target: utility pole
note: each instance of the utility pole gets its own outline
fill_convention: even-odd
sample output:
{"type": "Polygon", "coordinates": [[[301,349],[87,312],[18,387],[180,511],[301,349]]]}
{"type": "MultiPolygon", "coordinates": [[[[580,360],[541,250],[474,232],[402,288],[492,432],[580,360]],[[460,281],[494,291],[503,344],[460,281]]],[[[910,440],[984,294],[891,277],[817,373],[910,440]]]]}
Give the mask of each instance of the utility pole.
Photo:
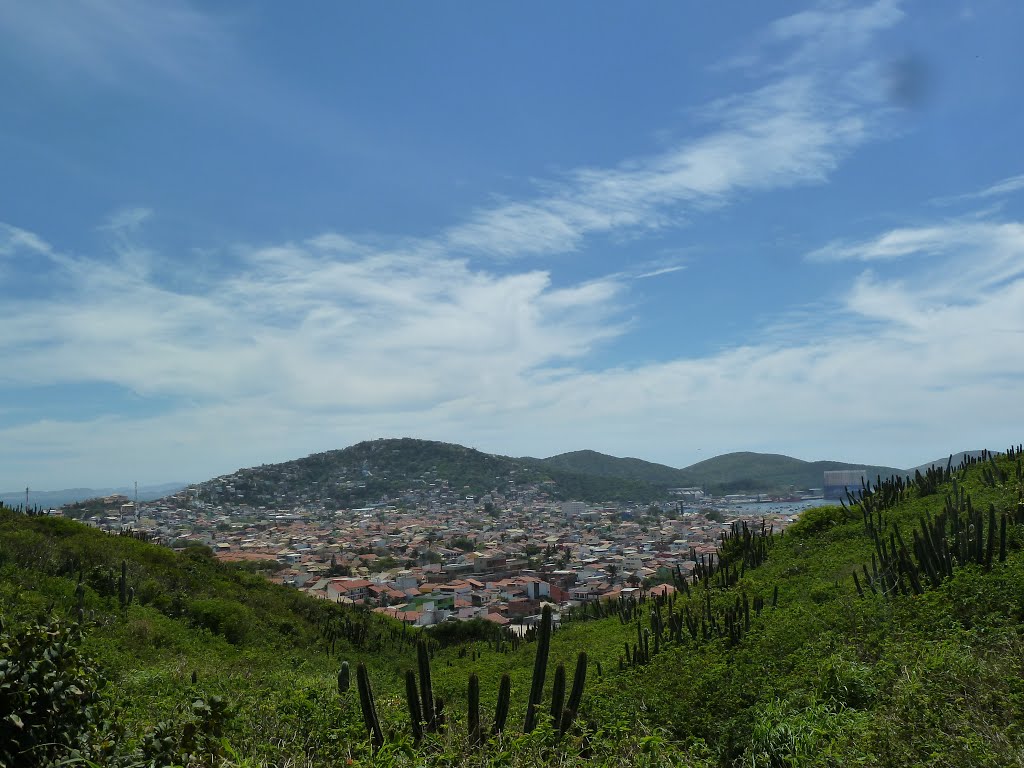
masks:
{"type": "Polygon", "coordinates": [[[29,511],[29,491],[30,491],[29,487],[26,487],[25,492],[25,508],[24,510],[27,515],[29,511]]]}

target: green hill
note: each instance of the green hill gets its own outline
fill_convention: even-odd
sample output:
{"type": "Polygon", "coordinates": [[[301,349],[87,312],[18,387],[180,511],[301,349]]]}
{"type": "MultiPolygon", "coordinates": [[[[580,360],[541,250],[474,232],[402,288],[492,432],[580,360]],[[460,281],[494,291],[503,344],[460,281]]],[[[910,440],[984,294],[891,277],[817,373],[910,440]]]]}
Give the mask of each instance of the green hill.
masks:
{"type": "Polygon", "coordinates": [[[556,499],[574,498],[586,501],[653,500],[663,495],[663,490],[637,479],[605,477],[569,471],[529,459],[517,459],[484,453],[461,445],[408,438],[367,441],[339,450],[321,453],[282,463],[239,470],[232,475],[214,479],[198,485],[201,498],[216,503],[245,503],[255,505],[272,505],[286,499],[302,502],[320,502],[341,508],[373,503],[406,495],[426,494],[432,490],[455,497],[478,496],[493,492],[503,494],[533,485],[546,484],[543,490],[556,499]]]}
{"type": "Polygon", "coordinates": [[[540,460],[541,465],[583,474],[640,481],[663,488],[680,487],[703,487],[713,494],[740,492],[768,492],[822,488],[824,471],[844,469],[866,469],[870,478],[907,474],[904,470],[889,467],[828,461],[809,462],[782,455],[747,452],[737,452],[714,457],[682,469],[675,469],[664,465],[633,458],[620,458],[588,450],[582,450],[563,454],[540,460]]]}
{"type": "Polygon", "coordinates": [[[639,481],[662,487],[680,487],[680,471],[664,465],[633,458],[620,458],[589,450],[581,450],[562,454],[539,460],[542,465],[572,472],[639,481]]]}
{"type": "Polygon", "coordinates": [[[486,626],[458,625],[430,638],[434,693],[445,701],[446,726],[413,746],[403,676],[418,666],[411,642],[418,633],[356,609],[312,600],[241,569],[215,562],[200,548],[177,554],[129,537],[111,536],[68,520],[0,512],[0,764],[137,765],[439,765],[938,766],[1008,766],[1024,764],[1024,492],[1020,453],[964,465],[948,477],[936,472],[916,483],[875,488],[857,506],[811,509],[783,535],[742,529],[721,544],[716,568],[683,583],[673,599],[598,606],[570,614],[551,642],[543,712],[549,711],[557,664],[571,677],[577,652],[587,650],[590,665],[579,715],[563,738],[547,724],[526,735],[522,722],[538,643],[497,642],[486,626]],[[506,733],[473,747],[466,729],[469,675],[477,674],[484,727],[492,722],[500,677],[509,674],[513,701],[506,733]],[[341,661],[366,662],[385,745],[373,756],[355,688],[339,695],[336,674],[341,661]],[[126,590],[118,583],[124,561],[126,590]]]}
{"type": "Polygon", "coordinates": [[[703,485],[716,492],[732,492],[758,490],[773,490],[822,488],[824,471],[851,469],[866,469],[868,477],[873,479],[879,475],[884,479],[894,475],[899,476],[905,474],[904,470],[889,467],[828,461],[809,462],[782,455],[745,452],[727,454],[703,461],[680,470],[686,485],[703,485]]]}
{"type": "MultiPolygon", "coordinates": [[[[735,453],[714,458],[681,470],[634,458],[620,458],[591,451],[577,451],[544,459],[505,457],[455,444],[408,438],[365,441],[341,450],[324,452],[281,463],[248,468],[197,485],[201,499],[212,503],[272,506],[284,503],[319,503],[331,508],[350,508],[403,497],[413,500],[438,492],[452,498],[496,493],[502,495],[535,486],[554,499],[574,499],[593,502],[633,501],[641,504],[665,498],[670,487],[701,486],[716,494],[744,491],[776,492],[822,487],[824,470],[863,467],[859,465],[823,461],[809,462],[773,454],[735,453]]],[[[903,474],[902,470],[887,467],[867,466],[869,476],[903,474]]]]}
{"type": "MultiPolygon", "coordinates": [[[[329,508],[350,508],[405,497],[412,501],[434,493],[455,499],[492,493],[503,495],[534,486],[554,499],[574,499],[593,502],[631,501],[641,503],[664,499],[670,487],[700,486],[715,494],[745,491],[773,492],[822,487],[824,470],[863,467],[839,462],[808,462],[774,454],[734,453],[714,458],[680,470],[634,458],[620,458],[591,451],[577,451],[544,459],[504,457],[455,444],[404,438],[367,441],[339,450],[325,452],[281,463],[249,468],[196,485],[202,499],[211,503],[262,506],[320,503],[329,508]]],[[[890,467],[866,466],[870,477],[904,473],[890,467]]]]}
{"type": "Polygon", "coordinates": [[[916,470],[924,474],[929,468],[934,467],[942,468],[946,466],[950,463],[955,466],[960,464],[966,459],[976,459],[987,452],[984,450],[972,450],[959,452],[946,457],[941,457],[908,470],[908,474],[913,475],[916,470]]]}

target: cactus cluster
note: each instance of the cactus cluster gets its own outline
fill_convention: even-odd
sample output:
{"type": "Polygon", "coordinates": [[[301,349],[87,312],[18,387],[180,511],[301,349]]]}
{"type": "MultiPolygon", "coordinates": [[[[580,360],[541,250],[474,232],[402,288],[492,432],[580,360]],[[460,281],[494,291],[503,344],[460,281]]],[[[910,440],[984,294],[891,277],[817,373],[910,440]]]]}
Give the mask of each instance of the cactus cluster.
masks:
{"type": "MultiPolygon", "coordinates": [[[[988,571],[996,560],[1004,562],[1007,554],[1007,525],[1024,523],[1024,505],[1018,504],[1017,509],[1000,512],[991,503],[986,513],[974,507],[971,497],[960,484],[949,460],[945,470],[930,470],[924,481],[930,494],[938,491],[930,486],[932,479],[939,475],[949,481],[950,493],[946,495],[943,510],[937,516],[923,515],[919,518],[920,527],[913,529],[909,547],[898,526],[883,515],[887,500],[902,487],[895,478],[872,488],[868,485],[856,496],[850,495],[851,503],[861,507],[866,531],[875,546],[870,568],[866,563],[861,566],[863,577],[855,571],[852,576],[858,596],[866,597],[868,590],[872,595],[921,594],[928,588],[937,588],[945,579],[952,578],[955,567],[975,563],[988,571]]],[[[987,451],[978,459],[967,457],[958,467],[958,472],[975,463],[984,462],[982,473],[987,484],[1006,482],[1007,474],[987,451]]],[[[1022,451],[1018,446],[1006,452],[1019,463],[1022,451]]]]}
{"type": "MultiPolygon", "coordinates": [[[[430,666],[431,656],[428,643],[421,639],[417,644],[417,670],[410,669],[405,672],[405,694],[414,744],[419,745],[426,734],[442,729],[445,724],[444,702],[433,694],[430,666]]],[[[586,680],[587,654],[582,651],[578,656],[571,690],[566,700],[566,672],[562,665],[556,667],[550,712],[552,723],[561,736],[569,731],[574,723],[581,703],[586,680]]],[[[524,730],[529,732],[537,726],[540,715],[553,620],[550,606],[545,606],[538,632],[538,648],[524,730]]],[[[378,716],[366,666],[361,662],[357,668],[357,682],[362,715],[374,752],[381,747],[385,740],[378,716]]],[[[468,680],[466,725],[470,744],[475,748],[482,747],[486,738],[480,706],[480,682],[476,673],[471,673],[468,680]]],[[[506,726],[511,702],[511,679],[506,673],[500,680],[494,718],[489,734],[492,739],[502,733],[506,726]]],[[[338,677],[339,694],[348,688],[348,665],[344,663],[338,677]]]]}

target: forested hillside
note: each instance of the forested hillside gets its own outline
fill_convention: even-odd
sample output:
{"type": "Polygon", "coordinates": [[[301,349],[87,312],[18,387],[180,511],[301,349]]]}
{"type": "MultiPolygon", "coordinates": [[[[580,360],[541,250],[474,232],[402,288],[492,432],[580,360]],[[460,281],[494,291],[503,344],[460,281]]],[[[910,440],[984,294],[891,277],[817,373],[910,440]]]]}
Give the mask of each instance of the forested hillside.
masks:
{"type": "Polygon", "coordinates": [[[457,497],[478,496],[493,492],[505,494],[517,488],[539,487],[553,499],[577,499],[587,501],[650,501],[664,496],[664,488],[635,479],[596,476],[547,466],[534,459],[517,459],[484,453],[461,445],[408,438],[366,441],[341,450],[324,452],[287,462],[239,470],[232,475],[199,484],[201,498],[216,503],[246,503],[256,505],[272,505],[284,499],[321,503],[338,508],[356,506],[410,494],[423,494],[443,491],[457,497]]]}
{"type": "Polygon", "coordinates": [[[483,623],[445,625],[440,634],[410,630],[372,614],[304,597],[236,567],[218,564],[201,547],[178,554],[126,536],[110,536],[70,521],[0,512],[0,606],[4,659],[0,667],[0,764],[11,767],[53,764],[269,766],[403,765],[990,766],[1024,765],[1024,472],[1019,448],[1001,456],[874,487],[842,506],[810,510],[782,536],[753,524],[736,528],[687,580],[676,574],[676,593],[637,602],[598,605],[563,616],[561,628],[516,642],[483,623]],[[504,727],[495,732],[494,720],[506,710],[504,727]]]}
{"type": "MultiPolygon", "coordinates": [[[[715,494],[743,491],[780,492],[822,487],[824,470],[862,467],[838,462],[807,462],[785,456],[751,453],[735,453],[717,457],[681,470],[638,459],[613,457],[591,451],[578,451],[543,459],[505,457],[454,444],[408,438],[366,441],[341,450],[324,452],[281,463],[241,469],[230,475],[212,479],[197,486],[201,499],[217,504],[244,504],[268,506],[285,503],[315,503],[330,508],[344,508],[396,499],[442,493],[458,498],[493,493],[502,495],[533,488],[556,500],[649,502],[666,498],[670,487],[700,486],[715,494]]],[[[867,466],[869,477],[905,474],[902,470],[886,467],[867,466]]]]}
{"type": "Polygon", "coordinates": [[[864,469],[868,478],[903,476],[907,472],[898,468],[831,461],[817,461],[809,462],[783,455],[746,452],[737,452],[715,457],[690,466],[680,471],[687,484],[704,485],[715,492],[726,493],[756,489],[771,490],[822,488],[824,471],[864,469]]]}

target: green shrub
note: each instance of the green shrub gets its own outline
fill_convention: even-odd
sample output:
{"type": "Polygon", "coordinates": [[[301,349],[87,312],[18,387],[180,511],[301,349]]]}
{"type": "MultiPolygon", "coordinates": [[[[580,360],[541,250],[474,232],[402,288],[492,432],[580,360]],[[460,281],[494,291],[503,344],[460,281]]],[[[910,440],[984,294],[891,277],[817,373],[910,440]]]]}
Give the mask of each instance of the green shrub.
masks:
{"type": "Polygon", "coordinates": [[[100,694],[104,681],[93,661],[80,652],[81,633],[78,626],[52,619],[36,621],[15,632],[0,630],[0,765],[4,768],[28,768],[47,765],[64,758],[87,755],[95,757],[113,745],[106,719],[106,708],[100,694]]]}
{"type": "Polygon", "coordinates": [[[236,645],[244,640],[254,620],[252,613],[246,607],[235,601],[217,598],[192,601],[188,607],[188,615],[194,624],[222,636],[229,642],[236,645]]]}
{"type": "Polygon", "coordinates": [[[871,704],[877,692],[875,683],[872,678],[871,669],[868,665],[845,658],[837,653],[823,659],[818,665],[817,692],[821,697],[844,707],[863,708],[871,704]]]}
{"type": "Polygon", "coordinates": [[[809,509],[802,512],[798,521],[791,526],[787,532],[791,535],[801,538],[807,538],[830,528],[848,522],[848,511],[842,506],[828,505],[809,509]]]}

